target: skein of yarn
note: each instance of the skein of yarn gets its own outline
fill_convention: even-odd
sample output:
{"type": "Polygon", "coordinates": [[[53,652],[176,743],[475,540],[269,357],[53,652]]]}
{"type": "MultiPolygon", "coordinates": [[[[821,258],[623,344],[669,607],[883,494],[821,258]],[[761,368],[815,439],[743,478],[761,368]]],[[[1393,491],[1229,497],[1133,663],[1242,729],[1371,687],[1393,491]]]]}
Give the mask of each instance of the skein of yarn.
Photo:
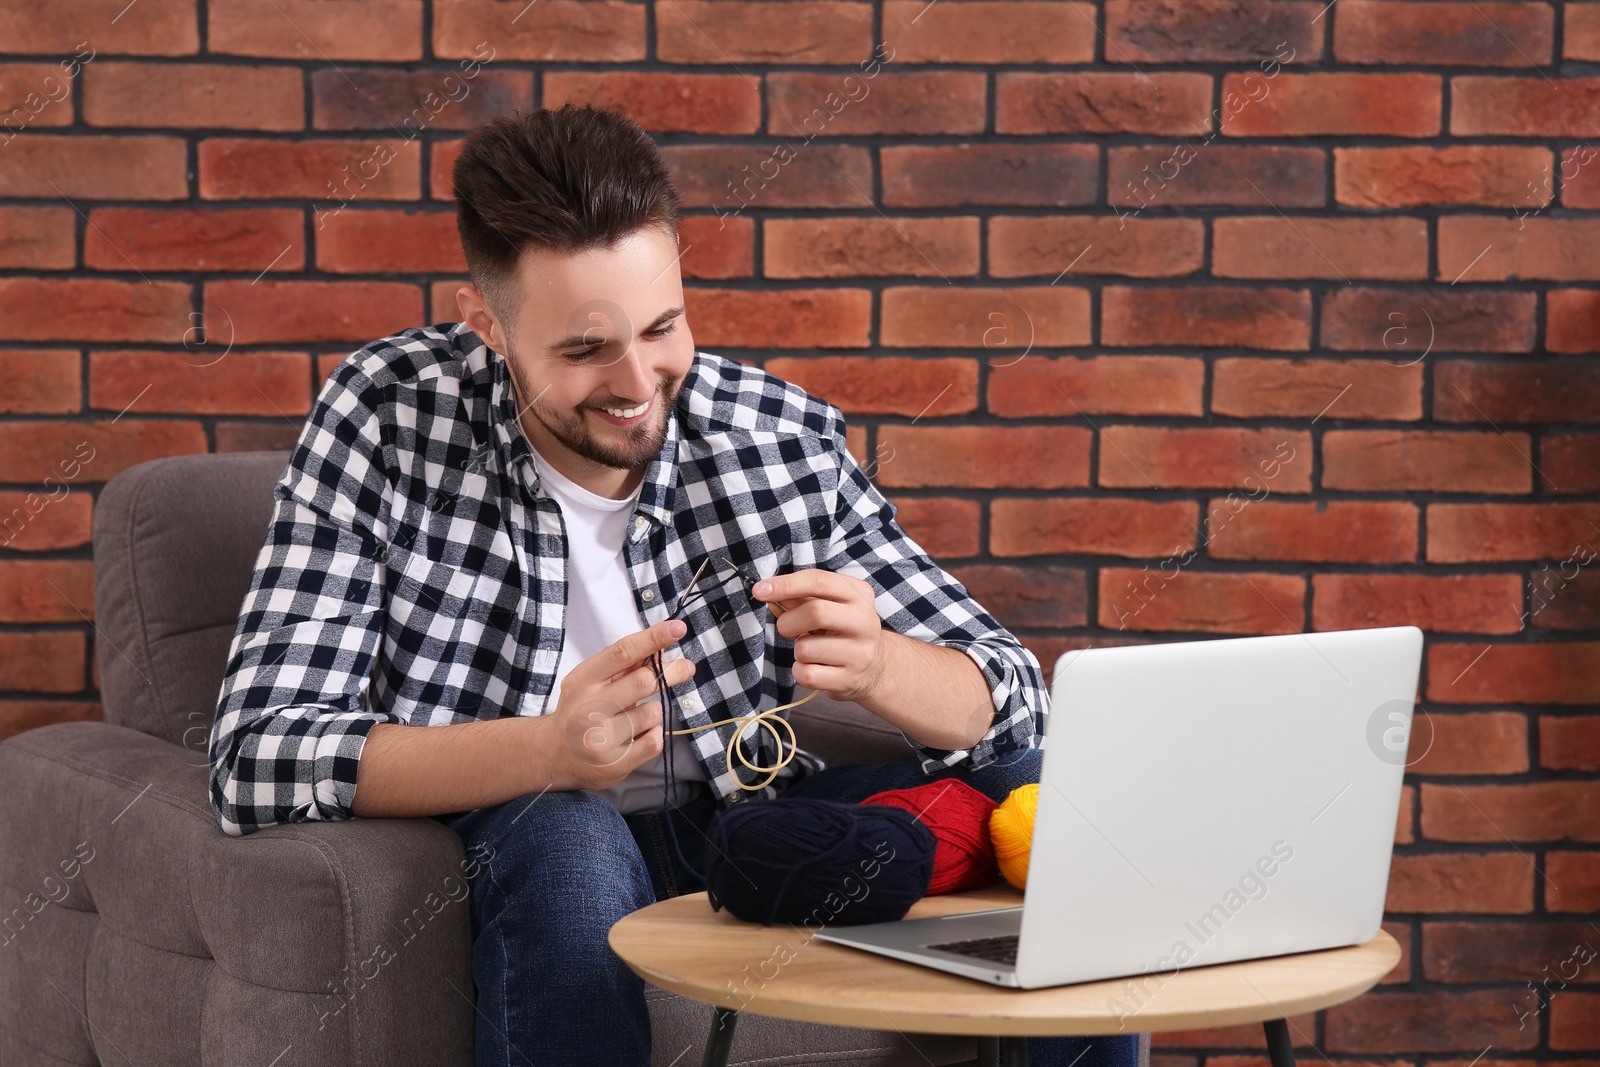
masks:
{"type": "Polygon", "coordinates": [[[864,799],[861,804],[893,806],[909,811],[928,827],[937,841],[933,872],[926,895],[936,895],[990,886],[1000,876],[988,822],[998,805],[987,796],[959,779],[948,778],[913,787],[879,792],[864,799]]]}
{"type": "Polygon", "coordinates": [[[1013,888],[1025,891],[1039,786],[1035,782],[1015,788],[989,816],[989,825],[997,862],[1002,875],[1013,888]]]}
{"type": "Polygon", "coordinates": [[[712,910],[726,909],[739,920],[764,924],[811,922],[816,925],[852,925],[899,920],[925,894],[933,871],[936,845],[933,833],[910,813],[892,806],[852,804],[806,797],[753,801],[718,812],[709,823],[704,875],[712,910]]]}

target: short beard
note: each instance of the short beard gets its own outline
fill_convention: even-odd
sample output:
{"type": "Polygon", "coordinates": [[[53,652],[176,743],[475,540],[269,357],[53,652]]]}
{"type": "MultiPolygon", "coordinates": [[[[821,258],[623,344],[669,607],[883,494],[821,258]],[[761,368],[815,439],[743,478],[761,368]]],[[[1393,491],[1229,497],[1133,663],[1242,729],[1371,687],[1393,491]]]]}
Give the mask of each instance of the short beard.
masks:
{"type": "Polygon", "coordinates": [[[588,417],[579,412],[561,415],[543,405],[521,374],[515,356],[503,356],[525,407],[551,436],[572,452],[586,459],[612,469],[636,471],[658,458],[666,440],[666,419],[684,382],[683,378],[658,384],[648,422],[626,430],[624,441],[620,446],[596,439],[591,432],[588,417]]]}

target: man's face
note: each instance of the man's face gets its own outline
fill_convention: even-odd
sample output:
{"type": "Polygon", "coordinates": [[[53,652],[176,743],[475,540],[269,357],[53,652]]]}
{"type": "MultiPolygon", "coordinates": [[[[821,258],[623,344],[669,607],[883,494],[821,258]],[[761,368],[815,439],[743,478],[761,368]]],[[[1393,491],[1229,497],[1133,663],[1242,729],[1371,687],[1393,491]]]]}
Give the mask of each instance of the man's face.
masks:
{"type": "Polygon", "coordinates": [[[633,232],[611,248],[566,255],[531,249],[524,252],[519,266],[520,307],[511,333],[488,315],[475,289],[466,286],[458,295],[467,324],[506,359],[518,393],[523,428],[533,446],[555,467],[593,491],[630,490],[661,451],[668,417],[696,351],[684,316],[678,245],[674,238],[652,227],[633,232]],[[619,485],[606,476],[609,470],[636,473],[619,485]]]}

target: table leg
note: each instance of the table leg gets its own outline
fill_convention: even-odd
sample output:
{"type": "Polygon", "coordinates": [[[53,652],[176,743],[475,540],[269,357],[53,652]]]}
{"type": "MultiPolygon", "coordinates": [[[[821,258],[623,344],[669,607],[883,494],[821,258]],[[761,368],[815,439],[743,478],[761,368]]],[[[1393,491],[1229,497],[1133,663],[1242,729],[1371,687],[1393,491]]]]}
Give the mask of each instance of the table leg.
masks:
{"type": "Polygon", "coordinates": [[[977,1038],[979,1067],[1027,1067],[1028,1059],[1026,1037],[1005,1037],[981,1036],[977,1038]]]}
{"type": "Polygon", "coordinates": [[[713,1024],[702,1061],[702,1067],[726,1067],[730,1053],[733,1034],[738,1015],[737,1009],[729,1009],[719,1006],[714,1006],[713,1024]]]}
{"type": "Polygon", "coordinates": [[[1295,1067],[1295,1059],[1286,1019],[1266,1020],[1263,1024],[1272,1067],[1295,1067]]]}

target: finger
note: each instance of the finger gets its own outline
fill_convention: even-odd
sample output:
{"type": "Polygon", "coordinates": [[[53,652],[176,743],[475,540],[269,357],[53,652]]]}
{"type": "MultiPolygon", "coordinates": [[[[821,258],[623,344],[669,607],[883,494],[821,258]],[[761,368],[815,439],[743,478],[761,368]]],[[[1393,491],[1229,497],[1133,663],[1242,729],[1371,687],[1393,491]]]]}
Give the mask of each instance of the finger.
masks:
{"type": "Polygon", "coordinates": [[[837,636],[808,635],[795,642],[795,653],[797,661],[819,666],[830,666],[846,668],[861,659],[858,643],[851,639],[837,636]]]}
{"type": "MultiPolygon", "coordinates": [[[[618,707],[633,704],[646,697],[658,694],[660,686],[653,664],[646,663],[613,678],[601,689],[606,697],[616,702],[618,707]]],[[[669,688],[675,687],[695,676],[694,662],[682,657],[665,661],[662,667],[662,674],[669,688]]]]}
{"type": "Polygon", "coordinates": [[[752,595],[763,601],[791,601],[803,598],[819,598],[847,603],[852,597],[854,592],[852,585],[843,575],[817,568],[809,568],[763,579],[752,590],[752,595]]]}
{"type": "Polygon", "coordinates": [[[605,672],[598,678],[585,676],[587,682],[606,681],[634,668],[657,652],[674,645],[686,630],[686,625],[680,620],[665,620],[643,630],[627,635],[588,660],[573,668],[573,672],[584,669],[592,662],[597,662],[594,671],[605,672]]]}

